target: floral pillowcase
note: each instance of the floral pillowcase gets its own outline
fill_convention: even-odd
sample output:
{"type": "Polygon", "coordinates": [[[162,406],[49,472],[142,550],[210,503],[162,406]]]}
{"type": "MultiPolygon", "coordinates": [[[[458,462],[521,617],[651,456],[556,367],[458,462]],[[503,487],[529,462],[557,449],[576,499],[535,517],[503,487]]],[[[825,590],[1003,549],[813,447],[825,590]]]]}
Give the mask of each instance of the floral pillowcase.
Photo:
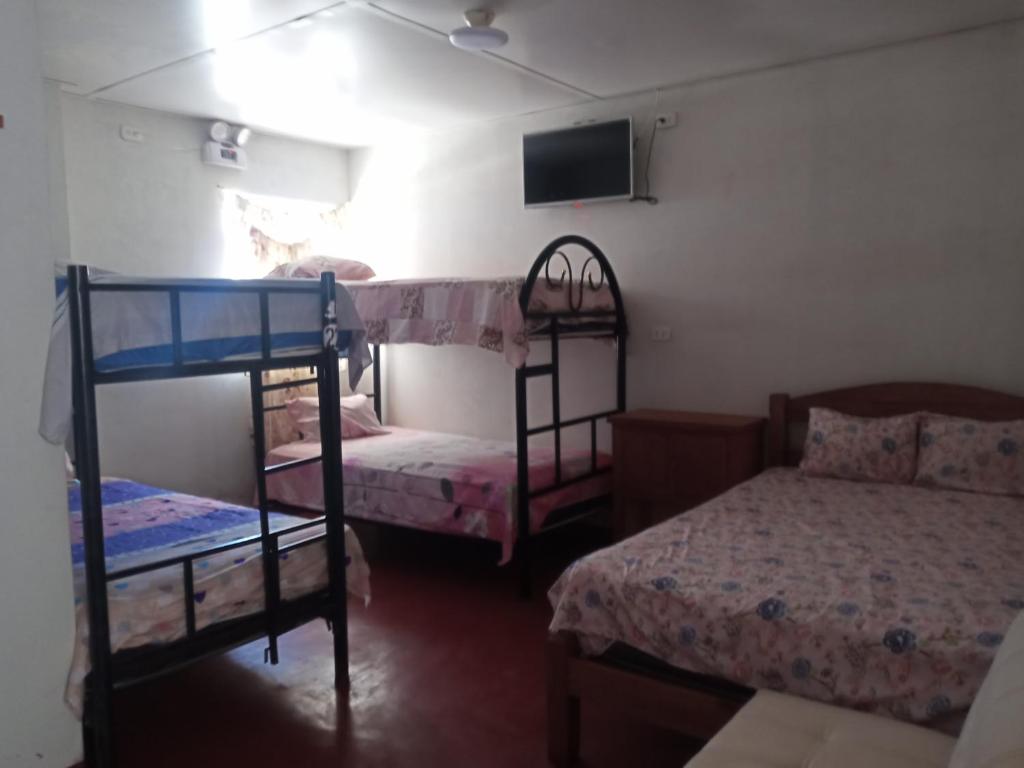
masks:
{"type": "Polygon", "coordinates": [[[1024,495],[1024,420],[999,422],[988,422],[924,413],[921,422],[918,465],[915,484],[1001,495],[1024,495]]]}
{"type": "Polygon", "coordinates": [[[913,414],[882,418],[865,418],[850,416],[824,408],[811,408],[807,436],[800,468],[805,474],[822,477],[832,477],[850,480],[895,483],[909,483],[914,480],[917,462],[918,414],[913,414]]]}

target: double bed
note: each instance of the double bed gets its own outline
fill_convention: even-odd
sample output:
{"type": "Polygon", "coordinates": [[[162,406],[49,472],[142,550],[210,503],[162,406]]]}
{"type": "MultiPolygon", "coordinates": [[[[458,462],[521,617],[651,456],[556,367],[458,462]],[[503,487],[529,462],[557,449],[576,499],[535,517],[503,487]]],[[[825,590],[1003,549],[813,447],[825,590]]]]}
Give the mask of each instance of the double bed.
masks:
{"type": "Polygon", "coordinates": [[[907,384],[861,387],[796,398],[774,396],[767,457],[775,467],[702,506],[574,563],[550,590],[554,610],[549,647],[549,751],[555,764],[568,764],[578,753],[580,700],[602,699],[666,726],[703,739],[716,732],[756,689],[772,689],[937,727],[947,727],[968,708],[1011,621],[1024,607],[1024,497],[885,483],[811,477],[792,467],[800,458],[799,446],[811,407],[826,407],[848,414],[877,417],[926,411],[993,421],[1024,417],[1024,399],[973,388],[907,384]]]}

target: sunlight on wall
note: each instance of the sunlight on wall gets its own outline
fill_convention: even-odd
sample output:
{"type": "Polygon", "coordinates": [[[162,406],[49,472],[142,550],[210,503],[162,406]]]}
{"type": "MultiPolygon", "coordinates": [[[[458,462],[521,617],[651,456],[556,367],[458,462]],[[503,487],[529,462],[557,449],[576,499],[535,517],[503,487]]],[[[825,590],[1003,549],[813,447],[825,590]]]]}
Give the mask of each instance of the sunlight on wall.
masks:
{"type": "Polygon", "coordinates": [[[420,205],[417,195],[417,178],[425,163],[425,147],[422,135],[411,132],[375,148],[352,151],[350,158],[350,177],[352,186],[346,220],[344,253],[347,257],[357,259],[370,265],[381,279],[394,279],[416,275],[420,228],[418,213],[420,205]]]}
{"type": "Polygon", "coordinates": [[[222,242],[222,261],[219,276],[238,279],[252,277],[250,273],[253,265],[251,242],[247,229],[241,222],[236,201],[238,193],[234,190],[221,189],[220,223],[222,242]]]}

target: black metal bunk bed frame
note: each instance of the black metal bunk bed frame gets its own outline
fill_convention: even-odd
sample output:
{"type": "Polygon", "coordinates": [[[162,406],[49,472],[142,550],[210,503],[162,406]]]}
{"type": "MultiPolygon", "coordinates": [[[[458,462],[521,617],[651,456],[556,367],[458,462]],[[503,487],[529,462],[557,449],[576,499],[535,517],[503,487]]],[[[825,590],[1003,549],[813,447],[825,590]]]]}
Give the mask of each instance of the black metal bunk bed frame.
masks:
{"type": "Polygon", "coordinates": [[[264,659],[278,663],[277,636],[315,618],[324,618],[332,629],[336,687],[346,691],[349,683],[346,590],[346,561],[341,461],[340,394],[334,274],[325,272],[318,284],[275,285],[253,281],[212,280],[150,283],[126,280],[91,282],[86,266],[71,266],[67,274],[72,347],[73,421],[77,472],[80,483],[91,669],[86,679],[83,733],[86,764],[106,768],[115,764],[112,695],[115,689],[161,675],[210,655],[265,637],[269,640],[264,659]],[[95,387],[105,384],[226,374],[247,373],[250,379],[260,533],[199,551],[110,572],[106,569],[95,387]],[[95,369],[90,294],[103,291],[167,293],[169,301],[174,363],[102,372],[95,369]],[[175,641],[111,652],[106,586],[113,581],[180,565],[184,589],[185,636],[175,641]],[[243,293],[259,297],[261,354],[259,358],[190,363],[184,361],[180,296],[188,292],[243,293]],[[281,387],[262,384],[263,371],[299,366],[315,368],[320,402],[321,457],[265,466],[264,393],[281,387]],[[193,561],[230,550],[259,544],[262,548],[264,611],[196,628],[193,561]],[[265,476],[323,458],[325,516],[274,531],[270,527],[265,476]],[[297,293],[320,294],[323,342],[321,350],[309,355],[275,357],[272,353],[269,304],[272,294],[297,293]],[[325,540],[328,557],[328,586],[293,600],[281,600],[278,566],[280,555],[325,540]],[[279,538],[324,524],[324,532],[281,545],[279,538]]]}
{"type": "MultiPolygon", "coordinates": [[[[541,530],[531,533],[529,512],[532,499],[610,472],[611,467],[598,467],[597,422],[626,409],[626,344],[627,328],[623,301],[616,277],[606,256],[592,241],[577,235],[565,235],[554,240],[542,250],[531,267],[519,295],[519,302],[529,338],[550,342],[550,362],[542,364],[527,364],[515,370],[517,477],[517,495],[517,538],[514,556],[519,566],[520,592],[525,598],[531,594],[533,538],[590,516],[609,502],[610,493],[557,509],[550,514],[541,530]],[[616,346],[616,408],[568,419],[562,418],[561,409],[559,345],[564,339],[603,338],[611,340],[616,346]],[[562,478],[561,460],[562,430],[590,422],[591,467],[588,472],[569,478],[562,478]],[[530,437],[553,432],[555,482],[541,488],[529,489],[528,441],[530,437]],[[529,427],[527,419],[527,380],[545,376],[550,377],[552,421],[541,426],[529,427]],[[530,302],[535,284],[541,279],[551,288],[563,290],[567,303],[563,309],[530,310],[530,302]],[[615,306],[610,310],[588,310],[583,308],[586,290],[599,291],[607,283],[615,306]],[[574,278],[572,261],[562,249],[573,245],[583,248],[588,254],[580,268],[578,281],[574,278]],[[552,260],[561,259],[559,277],[552,277],[552,260]]],[[[376,416],[383,422],[380,344],[373,344],[373,397],[376,416]]]]}

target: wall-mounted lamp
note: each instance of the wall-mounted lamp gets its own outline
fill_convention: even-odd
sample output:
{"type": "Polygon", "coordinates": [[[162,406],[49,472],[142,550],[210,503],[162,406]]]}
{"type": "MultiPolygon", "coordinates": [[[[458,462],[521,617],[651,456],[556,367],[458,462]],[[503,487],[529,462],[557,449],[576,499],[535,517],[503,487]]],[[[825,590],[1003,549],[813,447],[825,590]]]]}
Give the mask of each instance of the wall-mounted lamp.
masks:
{"type": "Polygon", "coordinates": [[[243,171],[247,166],[247,157],[245,151],[241,148],[250,140],[252,133],[251,129],[245,126],[232,126],[223,121],[215,121],[210,125],[209,134],[212,140],[206,143],[203,148],[202,157],[204,163],[243,171]]]}

